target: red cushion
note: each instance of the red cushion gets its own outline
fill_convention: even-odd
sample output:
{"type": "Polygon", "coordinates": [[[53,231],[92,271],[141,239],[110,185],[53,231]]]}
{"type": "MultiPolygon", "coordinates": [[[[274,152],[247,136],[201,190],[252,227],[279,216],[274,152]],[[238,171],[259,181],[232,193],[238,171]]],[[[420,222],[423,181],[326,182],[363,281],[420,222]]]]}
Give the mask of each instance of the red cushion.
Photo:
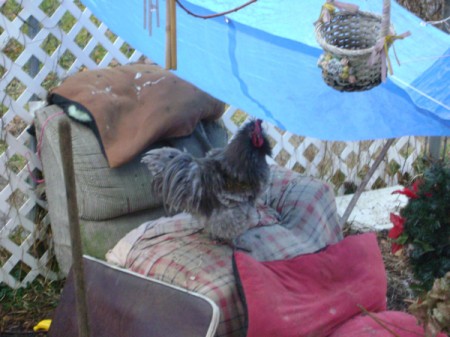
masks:
{"type": "MultiPolygon", "coordinates": [[[[407,313],[394,311],[386,311],[384,312],[372,314],[372,317],[364,315],[360,315],[348,321],[338,328],[330,337],[391,337],[394,335],[384,327],[386,327],[398,335],[402,337],[413,337],[424,336],[424,331],[422,326],[418,325],[415,317],[407,313]],[[385,326],[380,325],[376,320],[385,326]]],[[[445,334],[440,334],[436,337],[445,337],[445,334]]]]}
{"type": "Polygon", "coordinates": [[[328,336],[341,324],[361,312],[359,305],[370,311],[382,311],[386,309],[386,301],[387,281],[383,262],[375,234],[367,233],[360,235],[348,237],[318,253],[299,256],[292,259],[266,262],[259,262],[243,252],[235,252],[234,256],[236,276],[247,311],[248,337],[328,336]]]}

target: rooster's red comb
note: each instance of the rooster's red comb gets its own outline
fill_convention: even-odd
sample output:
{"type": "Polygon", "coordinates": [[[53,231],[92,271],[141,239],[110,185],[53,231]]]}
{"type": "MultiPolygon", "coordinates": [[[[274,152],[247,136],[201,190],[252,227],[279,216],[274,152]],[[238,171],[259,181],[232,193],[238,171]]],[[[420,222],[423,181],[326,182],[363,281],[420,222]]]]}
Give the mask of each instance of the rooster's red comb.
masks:
{"type": "Polygon", "coordinates": [[[255,125],[252,134],[252,141],[254,146],[258,148],[259,148],[263,145],[264,141],[263,137],[262,136],[262,126],[261,128],[262,120],[260,119],[256,119],[255,121],[255,125]]]}

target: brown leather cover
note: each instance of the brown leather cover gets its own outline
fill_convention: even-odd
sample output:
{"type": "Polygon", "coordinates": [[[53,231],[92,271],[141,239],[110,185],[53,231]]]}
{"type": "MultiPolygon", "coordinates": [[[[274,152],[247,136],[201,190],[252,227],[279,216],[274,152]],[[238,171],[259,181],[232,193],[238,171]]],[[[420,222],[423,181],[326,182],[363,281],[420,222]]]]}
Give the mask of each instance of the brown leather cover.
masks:
{"type": "Polygon", "coordinates": [[[87,123],[94,131],[98,137],[108,161],[110,167],[117,167],[129,161],[158,140],[190,135],[200,120],[214,120],[220,118],[225,109],[225,105],[221,102],[170,72],[152,64],[145,64],[137,63],[110,68],[80,72],[69,77],[59,86],[55,88],[49,93],[48,102],[52,104],[59,104],[67,114],[69,106],[74,105],[90,113],[94,120],[94,123],[87,123]]]}
{"type": "MultiPolygon", "coordinates": [[[[214,320],[218,321],[218,317],[213,317],[214,305],[206,299],[185,291],[106,264],[91,258],[83,257],[87,297],[90,337],[178,337],[198,337],[207,336],[212,336],[216,329],[210,330],[214,320]]],[[[71,269],[61,296],[60,302],[55,312],[49,332],[49,337],[78,337],[73,274],[71,269]]]]}

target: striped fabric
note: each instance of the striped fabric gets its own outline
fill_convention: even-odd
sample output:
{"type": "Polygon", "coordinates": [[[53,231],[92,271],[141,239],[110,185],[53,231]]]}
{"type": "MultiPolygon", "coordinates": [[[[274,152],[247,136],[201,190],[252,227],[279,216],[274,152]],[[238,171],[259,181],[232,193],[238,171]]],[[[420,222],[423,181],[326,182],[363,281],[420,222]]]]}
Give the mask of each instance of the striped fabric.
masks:
{"type": "MultiPolygon", "coordinates": [[[[206,295],[218,304],[221,310],[221,319],[216,336],[245,336],[245,309],[238,295],[232,268],[232,249],[228,246],[211,241],[197,222],[189,214],[181,213],[173,217],[160,219],[145,223],[122,239],[108,255],[110,262],[114,262],[139,273],[206,295]]],[[[338,218],[333,191],[322,181],[309,177],[302,176],[294,172],[274,165],[271,169],[271,178],[269,187],[258,203],[260,221],[257,227],[252,228],[239,238],[246,247],[251,248],[251,255],[255,258],[263,261],[284,259],[303,254],[314,252],[330,244],[338,242],[342,239],[342,233],[338,218]]]]}

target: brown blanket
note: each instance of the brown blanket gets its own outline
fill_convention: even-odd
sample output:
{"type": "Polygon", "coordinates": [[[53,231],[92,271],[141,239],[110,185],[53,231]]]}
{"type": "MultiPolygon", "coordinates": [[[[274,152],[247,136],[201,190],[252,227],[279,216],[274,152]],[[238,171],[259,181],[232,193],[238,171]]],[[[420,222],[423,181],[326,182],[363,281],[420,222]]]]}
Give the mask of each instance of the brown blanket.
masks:
{"type": "Polygon", "coordinates": [[[101,144],[110,167],[117,167],[129,161],[149,146],[159,140],[190,135],[200,120],[216,120],[224,113],[224,104],[187,82],[155,65],[147,64],[133,64],[111,68],[81,72],[66,79],[62,84],[51,91],[48,98],[49,104],[58,104],[72,117],[90,126],[97,135],[101,144]],[[76,111],[83,111],[89,114],[81,117],[76,111]]]}

